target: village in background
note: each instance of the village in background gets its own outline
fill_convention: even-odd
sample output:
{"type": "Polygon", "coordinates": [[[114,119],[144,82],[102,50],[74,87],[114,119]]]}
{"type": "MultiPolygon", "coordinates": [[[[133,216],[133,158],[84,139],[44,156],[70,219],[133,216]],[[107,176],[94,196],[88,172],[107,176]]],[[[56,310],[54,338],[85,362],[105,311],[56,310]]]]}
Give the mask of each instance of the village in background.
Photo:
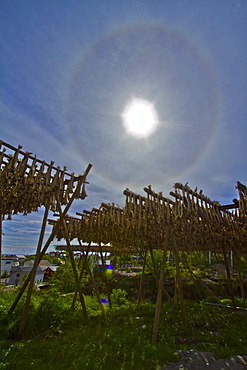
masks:
{"type": "MultiPolygon", "coordinates": [[[[2,274],[1,279],[1,283],[6,286],[17,286],[21,284],[25,276],[27,276],[31,271],[33,267],[35,255],[10,254],[6,254],[2,255],[1,266],[1,272],[2,274]]],[[[40,263],[36,271],[35,280],[35,284],[42,284],[48,281],[52,277],[58,266],[62,263],[64,263],[62,254],[57,252],[49,252],[40,263]]]]}
{"type": "MultiPolygon", "coordinates": [[[[34,264],[35,255],[13,254],[3,254],[1,260],[1,284],[9,288],[19,286],[31,271],[34,264]]],[[[43,259],[40,262],[36,271],[35,280],[36,287],[43,288],[47,285],[59,266],[65,264],[67,257],[65,251],[53,251],[44,255],[43,259]]],[[[101,256],[97,254],[91,255],[90,261],[92,271],[102,271],[105,265],[109,269],[113,269],[113,260],[111,255],[108,253],[103,256],[103,263],[101,256]]],[[[133,263],[124,263],[119,266],[114,264],[114,267],[120,267],[121,270],[131,270],[130,275],[141,271],[143,267],[142,268],[143,259],[139,256],[132,256],[131,261],[133,263]]],[[[75,253],[75,258],[78,259],[83,255],[80,253],[75,253]]],[[[121,271],[124,276],[129,274],[123,271],[121,271]]],[[[119,270],[118,273],[121,273],[119,270]]]]}

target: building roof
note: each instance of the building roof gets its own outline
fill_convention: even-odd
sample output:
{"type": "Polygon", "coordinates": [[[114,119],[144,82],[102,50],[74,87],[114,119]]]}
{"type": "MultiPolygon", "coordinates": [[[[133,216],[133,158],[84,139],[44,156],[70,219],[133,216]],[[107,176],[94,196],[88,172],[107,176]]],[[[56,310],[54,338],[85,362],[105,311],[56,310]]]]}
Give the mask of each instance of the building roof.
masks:
{"type": "Polygon", "coordinates": [[[56,271],[59,266],[47,266],[49,267],[42,268],[44,272],[45,271],[49,269],[53,271],[54,273],[56,271]]]}
{"type": "MultiPolygon", "coordinates": [[[[39,264],[40,267],[50,267],[51,265],[49,261],[47,260],[41,260],[39,264]]],[[[34,264],[34,260],[31,260],[24,262],[24,266],[29,267],[27,266],[32,267],[34,264]]]]}
{"type": "Polygon", "coordinates": [[[26,259],[26,256],[22,255],[17,254],[19,255],[15,254],[17,255],[13,255],[19,259],[26,259]]]}
{"type": "MultiPolygon", "coordinates": [[[[18,271],[20,271],[24,273],[28,273],[31,272],[32,268],[31,266],[17,266],[13,268],[12,271],[11,275],[17,272],[18,271]]],[[[39,266],[38,265],[36,272],[36,274],[40,274],[43,273],[43,269],[39,266]]]]}

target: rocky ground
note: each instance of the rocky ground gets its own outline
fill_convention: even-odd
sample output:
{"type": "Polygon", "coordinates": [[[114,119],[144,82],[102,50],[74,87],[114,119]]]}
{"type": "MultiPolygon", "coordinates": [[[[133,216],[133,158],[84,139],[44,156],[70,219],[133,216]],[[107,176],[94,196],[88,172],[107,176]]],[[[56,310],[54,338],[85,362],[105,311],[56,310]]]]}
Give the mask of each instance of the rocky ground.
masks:
{"type": "Polygon", "coordinates": [[[203,352],[191,350],[187,351],[182,350],[177,352],[181,355],[181,359],[177,362],[173,362],[169,364],[164,365],[160,370],[242,370],[247,369],[247,356],[234,356],[229,358],[216,360],[213,356],[213,354],[209,352],[203,352]]]}

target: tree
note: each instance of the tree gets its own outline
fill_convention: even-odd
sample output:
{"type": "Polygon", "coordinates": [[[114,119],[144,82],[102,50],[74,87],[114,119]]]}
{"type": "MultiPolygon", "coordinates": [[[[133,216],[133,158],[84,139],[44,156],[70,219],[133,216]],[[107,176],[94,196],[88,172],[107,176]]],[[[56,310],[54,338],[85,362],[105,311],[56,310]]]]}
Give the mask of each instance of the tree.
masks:
{"type": "MultiPolygon", "coordinates": [[[[59,266],[54,274],[54,275],[51,280],[51,282],[58,291],[64,294],[68,293],[73,292],[76,290],[76,284],[75,280],[71,263],[68,259],[66,263],[59,266]]],[[[82,287],[88,280],[88,275],[84,275],[82,279],[81,283],[82,287]]],[[[77,270],[79,276],[79,268],[77,263],[77,270]]]]}

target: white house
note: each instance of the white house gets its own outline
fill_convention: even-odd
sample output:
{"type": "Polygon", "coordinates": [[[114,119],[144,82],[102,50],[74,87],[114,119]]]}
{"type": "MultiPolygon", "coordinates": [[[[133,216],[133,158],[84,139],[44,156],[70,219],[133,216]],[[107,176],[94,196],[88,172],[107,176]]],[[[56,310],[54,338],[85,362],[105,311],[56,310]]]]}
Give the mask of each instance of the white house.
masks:
{"type": "Polygon", "coordinates": [[[17,254],[19,255],[14,255],[14,256],[22,265],[22,262],[24,262],[26,258],[26,256],[25,255],[21,255],[17,254]]]}
{"type": "Polygon", "coordinates": [[[1,260],[1,272],[2,276],[6,276],[10,275],[10,274],[12,267],[15,267],[19,265],[19,261],[16,258],[12,257],[3,257],[1,260]]]}
{"type": "MultiPolygon", "coordinates": [[[[32,267],[17,266],[12,269],[9,279],[9,285],[20,285],[24,277],[30,273],[32,269],[32,267]]],[[[38,265],[36,272],[35,279],[35,283],[42,283],[44,280],[44,270],[39,266],[38,265]]]]}

